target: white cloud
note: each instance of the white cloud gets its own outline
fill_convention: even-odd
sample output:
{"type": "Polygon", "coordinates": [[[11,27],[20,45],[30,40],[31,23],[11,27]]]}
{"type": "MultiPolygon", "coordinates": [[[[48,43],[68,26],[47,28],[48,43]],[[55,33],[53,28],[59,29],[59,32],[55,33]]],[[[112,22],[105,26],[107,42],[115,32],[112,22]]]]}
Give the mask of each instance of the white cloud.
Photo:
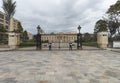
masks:
{"type": "MultiPolygon", "coordinates": [[[[39,25],[47,32],[51,32],[55,31],[59,32],[64,31],[77,31],[77,26],[80,25],[82,26],[82,32],[88,32],[92,33],[94,29],[95,22],[102,17],[105,12],[106,12],[110,5],[114,4],[117,0],[16,0],[17,2],[17,4],[16,13],[14,17],[21,21],[23,25],[24,28],[33,33],[36,33],[36,29],[37,25],[39,25]]],[[[0,2],[0,6],[2,6],[2,0],[0,2]]],[[[3,9],[1,8],[0,8],[1,11],[3,9]]]]}

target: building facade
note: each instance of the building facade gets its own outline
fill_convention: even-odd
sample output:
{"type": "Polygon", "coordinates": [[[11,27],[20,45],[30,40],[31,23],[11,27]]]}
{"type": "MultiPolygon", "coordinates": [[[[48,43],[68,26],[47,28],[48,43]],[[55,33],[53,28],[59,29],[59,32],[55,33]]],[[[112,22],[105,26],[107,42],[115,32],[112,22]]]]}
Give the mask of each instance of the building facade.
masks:
{"type": "Polygon", "coordinates": [[[48,41],[50,43],[74,43],[77,39],[77,33],[70,33],[72,34],[68,33],[59,33],[57,34],[42,34],[42,41],[48,41]]]}
{"type": "Polygon", "coordinates": [[[0,27],[4,27],[7,31],[12,31],[17,30],[18,26],[18,22],[20,22],[14,18],[11,18],[10,23],[10,30],[8,26],[9,24],[7,16],[2,12],[0,10],[0,27]]]}
{"type": "Polygon", "coordinates": [[[29,32],[27,32],[28,38],[29,40],[33,40],[33,34],[29,32]]]}

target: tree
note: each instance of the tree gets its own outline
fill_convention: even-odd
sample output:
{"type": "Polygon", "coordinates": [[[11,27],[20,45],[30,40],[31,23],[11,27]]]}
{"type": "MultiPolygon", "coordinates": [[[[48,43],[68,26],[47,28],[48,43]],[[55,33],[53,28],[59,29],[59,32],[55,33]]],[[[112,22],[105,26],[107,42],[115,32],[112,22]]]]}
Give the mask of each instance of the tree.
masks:
{"type": "Polygon", "coordinates": [[[85,33],[83,38],[82,39],[83,42],[90,42],[94,41],[93,36],[92,38],[91,34],[87,33],[85,33]]]}
{"type": "Polygon", "coordinates": [[[16,2],[13,2],[13,0],[2,0],[3,2],[3,6],[2,6],[5,13],[8,19],[9,25],[8,26],[10,30],[10,20],[13,16],[15,14],[16,2]]]}
{"type": "Polygon", "coordinates": [[[106,12],[108,16],[108,17],[107,21],[109,30],[111,35],[110,37],[112,37],[115,33],[116,35],[116,31],[120,36],[120,0],[118,0],[115,4],[111,5],[107,12],[106,12]]]}
{"type": "Polygon", "coordinates": [[[23,28],[20,21],[19,23],[18,21],[18,27],[17,32],[22,33],[23,32],[23,28]]]}
{"type": "Polygon", "coordinates": [[[22,35],[22,39],[23,41],[27,41],[28,39],[28,34],[26,30],[25,30],[22,35]]]}
{"type": "Polygon", "coordinates": [[[96,23],[94,31],[94,33],[102,32],[103,31],[107,31],[108,30],[107,27],[107,22],[104,20],[98,20],[96,23]]]}
{"type": "Polygon", "coordinates": [[[0,26],[0,32],[6,32],[6,29],[2,26],[0,26]]]}
{"type": "Polygon", "coordinates": [[[53,35],[56,33],[52,32],[49,34],[53,35]]]}
{"type": "Polygon", "coordinates": [[[101,19],[97,21],[95,25],[94,32],[94,38],[93,38],[96,42],[97,38],[97,33],[100,32],[104,31],[108,31],[107,25],[108,26],[106,21],[101,19]]]}
{"type": "Polygon", "coordinates": [[[120,0],[118,0],[115,4],[111,5],[109,9],[107,10],[106,15],[107,15],[105,19],[108,25],[108,30],[110,34],[109,37],[109,43],[112,47],[113,45],[112,46],[113,42],[113,37],[115,37],[117,33],[118,34],[120,35],[120,0]]]}

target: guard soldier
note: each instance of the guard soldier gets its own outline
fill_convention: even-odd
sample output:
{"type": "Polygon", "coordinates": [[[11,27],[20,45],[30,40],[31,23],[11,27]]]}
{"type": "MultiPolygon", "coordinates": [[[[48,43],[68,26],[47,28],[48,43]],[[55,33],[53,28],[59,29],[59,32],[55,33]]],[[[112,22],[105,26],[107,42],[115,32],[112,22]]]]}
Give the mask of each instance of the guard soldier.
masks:
{"type": "Polygon", "coordinates": [[[51,50],[52,46],[51,42],[50,44],[49,42],[49,50],[51,50]]]}
{"type": "Polygon", "coordinates": [[[69,50],[72,50],[72,43],[69,43],[69,50]]]}

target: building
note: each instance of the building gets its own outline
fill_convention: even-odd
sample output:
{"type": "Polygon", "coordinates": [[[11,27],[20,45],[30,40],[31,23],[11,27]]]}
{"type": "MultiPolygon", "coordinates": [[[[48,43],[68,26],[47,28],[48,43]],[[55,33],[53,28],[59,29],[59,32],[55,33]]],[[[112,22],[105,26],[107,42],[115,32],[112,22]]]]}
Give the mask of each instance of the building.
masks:
{"type": "MultiPolygon", "coordinates": [[[[17,38],[15,42],[17,42],[17,45],[19,42],[18,40],[19,40],[19,38],[17,38],[19,36],[15,34],[9,33],[8,32],[11,32],[18,29],[18,23],[19,21],[14,18],[11,18],[11,20],[10,20],[10,28],[9,28],[9,22],[7,16],[5,15],[6,14],[0,11],[0,28],[4,28],[5,30],[8,31],[8,32],[4,33],[3,32],[0,32],[0,42],[1,44],[8,44],[8,42],[10,39],[8,38],[10,37],[13,38],[16,37],[17,38]],[[9,37],[8,37],[8,34],[9,34],[9,37]],[[11,35],[10,35],[11,34],[11,35]],[[17,36],[17,37],[16,36],[17,36]]],[[[13,40],[11,39],[11,41],[13,43],[13,40]]]]}
{"type": "Polygon", "coordinates": [[[12,31],[17,30],[18,26],[18,22],[20,22],[14,18],[11,18],[10,23],[10,29],[8,28],[8,24],[9,24],[7,16],[2,12],[0,10],[0,27],[4,27],[7,31],[12,31]]]}
{"type": "Polygon", "coordinates": [[[51,43],[60,43],[58,42],[63,43],[74,43],[77,39],[77,33],[70,33],[72,34],[68,33],[59,33],[55,34],[42,34],[42,41],[49,41],[51,43]]]}
{"type": "Polygon", "coordinates": [[[33,40],[33,34],[29,32],[27,32],[28,38],[29,40],[33,40]]]}

